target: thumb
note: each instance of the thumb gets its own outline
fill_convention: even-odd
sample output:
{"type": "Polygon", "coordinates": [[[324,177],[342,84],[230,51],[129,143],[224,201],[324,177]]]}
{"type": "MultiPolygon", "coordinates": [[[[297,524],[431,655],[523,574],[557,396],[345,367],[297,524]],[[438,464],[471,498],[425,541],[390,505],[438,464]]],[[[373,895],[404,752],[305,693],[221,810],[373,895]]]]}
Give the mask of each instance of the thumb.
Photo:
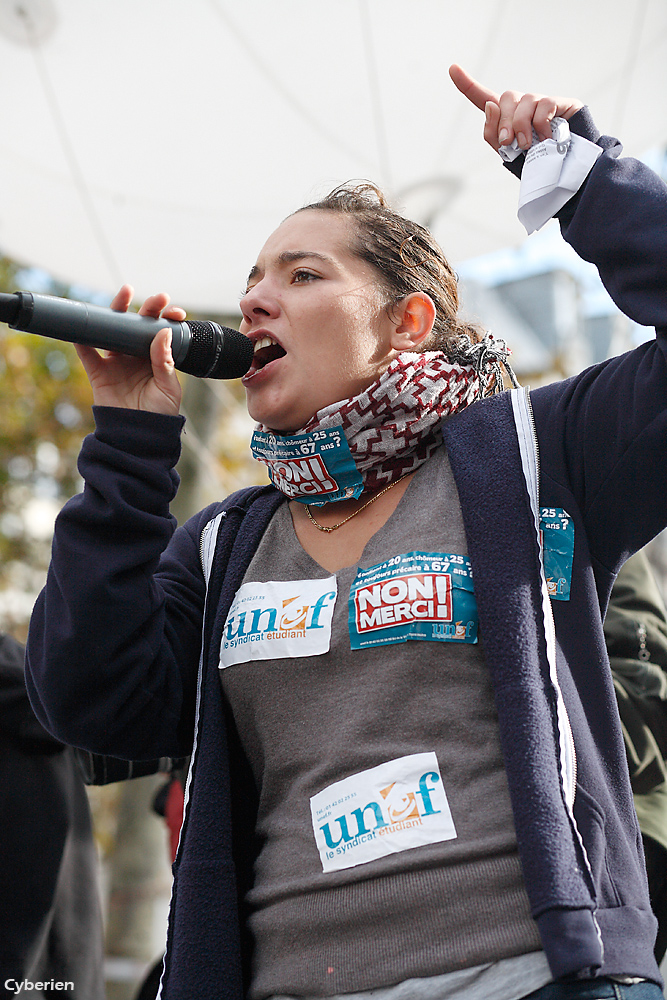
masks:
{"type": "Polygon", "coordinates": [[[171,347],[172,339],[172,331],[170,327],[166,327],[158,331],[151,344],[150,349],[150,357],[153,368],[175,369],[171,347]]]}
{"type": "Polygon", "coordinates": [[[159,331],[152,341],[150,349],[150,357],[155,386],[164,397],[163,402],[167,407],[163,412],[171,411],[175,413],[179,412],[182,393],[181,386],[176,371],[171,348],[172,334],[172,329],[168,327],[159,331]]]}
{"type": "Polygon", "coordinates": [[[498,104],[493,101],[488,101],[484,109],[485,113],[484,140],[488,143],[497,151],[501,144],[498,139],[501,110],[498,104]]]}

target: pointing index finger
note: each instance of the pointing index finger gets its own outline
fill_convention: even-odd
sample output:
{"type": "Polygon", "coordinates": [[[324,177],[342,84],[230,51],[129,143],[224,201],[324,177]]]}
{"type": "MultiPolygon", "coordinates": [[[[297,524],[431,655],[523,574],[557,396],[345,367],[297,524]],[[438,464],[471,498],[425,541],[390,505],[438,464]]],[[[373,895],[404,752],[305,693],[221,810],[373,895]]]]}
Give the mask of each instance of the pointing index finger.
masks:
{"type": "Polygon", "coordinates": [[[484,86],[470,76],[462,67],[457,64],[453,64],[449,69],[449,75],[458,90],[472,102],[479,110],[484,111],[488,101],[498,104],[499,100],[499,95],[484,86]]]}

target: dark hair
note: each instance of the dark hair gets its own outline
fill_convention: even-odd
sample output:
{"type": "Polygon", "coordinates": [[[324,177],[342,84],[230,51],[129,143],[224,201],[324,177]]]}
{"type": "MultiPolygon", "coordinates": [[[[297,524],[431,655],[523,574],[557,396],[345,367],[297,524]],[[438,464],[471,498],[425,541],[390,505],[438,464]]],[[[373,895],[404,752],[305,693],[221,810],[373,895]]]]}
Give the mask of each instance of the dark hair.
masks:
{"type": "Polygon", "coordinates": [[[305,206],[297,211],[316,210],[334,212],[351,216],[356,224],[356,244],[350,248],[354,254],[374,267],[390,297],[390,306],[413,292],[420,291],[429,295],[435,304],[436,314],[433,331],[416,351],[440,350],[448,354],[455,341],[464,336],[476,344],[485,333],[480,327],[459,319],[458,279],[437,242],[427,229],[395,212],[388,204],[381,190],[370,182],[355,184],[349,182],[336,188],[320,201],[305,206]]]}

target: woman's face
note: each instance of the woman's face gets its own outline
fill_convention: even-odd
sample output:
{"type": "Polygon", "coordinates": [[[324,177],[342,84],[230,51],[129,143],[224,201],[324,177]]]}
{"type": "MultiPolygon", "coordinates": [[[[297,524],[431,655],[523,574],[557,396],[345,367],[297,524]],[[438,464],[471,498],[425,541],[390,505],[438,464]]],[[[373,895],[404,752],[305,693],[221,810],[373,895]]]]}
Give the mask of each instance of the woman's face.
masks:
{"type": "Polygon", "coordinates": [[[348,248],[354,239],[353,222],[346,216],[319,210],[305,210],[287,219],[269,238],[248,278],[248,289],[240,303],[243,319],[240,330],[256,344],[253,364],[242,380],[246,390],[248,410],[253,419],[282,434],[297,432],[322,407],[360,393],[381,375],[395,355],[390,343],[394,327],[386,309],[386,303],[374,268],[352,255],[348,248]]]}

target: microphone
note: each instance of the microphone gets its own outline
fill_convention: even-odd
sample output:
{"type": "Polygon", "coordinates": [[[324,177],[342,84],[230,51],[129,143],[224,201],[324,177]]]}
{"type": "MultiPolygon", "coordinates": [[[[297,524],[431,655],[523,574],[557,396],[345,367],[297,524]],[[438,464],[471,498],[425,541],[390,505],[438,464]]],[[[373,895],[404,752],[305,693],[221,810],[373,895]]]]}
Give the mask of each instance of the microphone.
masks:
{"type": "Polygon", "coordinates": [[[0,293],[0,319],[15,329],[55,339],[140,357],[149,357],[151,344],[158,331],[167,327],[172,328],[172,350],[175,366],[180,371],[203,378],[234,379],[246,374],[252,362],[253,346],[250,340],[239,332],[210,321],[179,321],[141,316],[136,313],[115,311],[90,304],[52,296],[22,291],[14,293],[0,293]]]}

